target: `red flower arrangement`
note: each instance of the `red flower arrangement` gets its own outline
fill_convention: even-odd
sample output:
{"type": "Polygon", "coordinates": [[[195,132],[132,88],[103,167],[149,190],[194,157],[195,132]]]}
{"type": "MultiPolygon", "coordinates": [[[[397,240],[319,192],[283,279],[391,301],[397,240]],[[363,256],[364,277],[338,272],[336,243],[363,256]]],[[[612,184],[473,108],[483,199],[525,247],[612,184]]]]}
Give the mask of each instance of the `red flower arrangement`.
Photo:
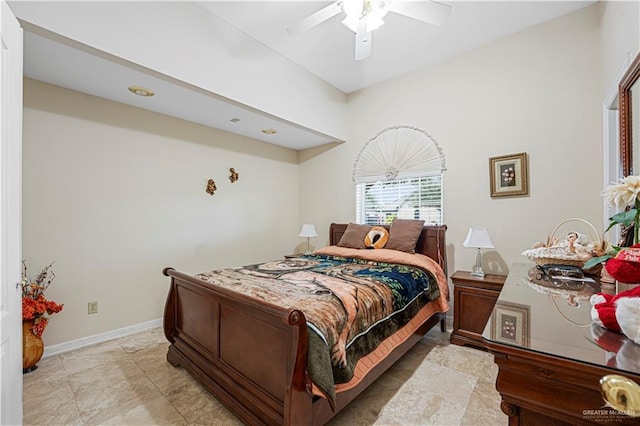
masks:
{"type": "Polygon", "coordinates": [[[41,337],[48,323],[48,319],[44,314],[51,315],[59,312],[63,309],[63,305],[45,298],[44,293],[55,277],[55,275],[52,270],[53,262],[47,266],[34,278],[27,277],[27,267],[23,260],[23,269],[22,278],[20,284],[22,291],[22,317],[23,321],[34,320],[33,331],[36,336],[41,337]]]}

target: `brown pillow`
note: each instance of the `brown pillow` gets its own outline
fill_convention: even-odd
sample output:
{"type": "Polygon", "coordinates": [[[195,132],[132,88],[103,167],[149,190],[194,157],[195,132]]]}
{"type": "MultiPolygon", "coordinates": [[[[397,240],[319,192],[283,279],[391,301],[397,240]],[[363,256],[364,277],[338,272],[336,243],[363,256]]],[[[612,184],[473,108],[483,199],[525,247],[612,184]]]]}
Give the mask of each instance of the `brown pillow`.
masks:
{"type": "Polygon", "coordinates": [[[415,248],[424,226],[424,220],[396,219],[391,224],[389,234],[389,238],[385,247],[386,248],[411,253],[415,253],[415,248]]]}
{"type": "Polygon", "coordinates": [[[352,223],[349,223],[345,231],[337,245],[341,247],[353,248],[358,249],[365,249],[364,241],[366,236],[371,229],[371,226],[352,223]]]}

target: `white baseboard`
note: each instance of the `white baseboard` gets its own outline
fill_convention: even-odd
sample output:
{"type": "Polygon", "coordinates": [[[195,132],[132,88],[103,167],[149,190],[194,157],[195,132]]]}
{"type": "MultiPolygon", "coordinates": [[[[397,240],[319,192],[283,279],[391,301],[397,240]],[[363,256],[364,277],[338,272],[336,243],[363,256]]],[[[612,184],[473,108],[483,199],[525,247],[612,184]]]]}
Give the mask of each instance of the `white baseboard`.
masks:
{"type": "Polygon", "coordinates": [[[44,351],[43,358],[47,358],[78,349],[119,338],[161,326],[162,324],[162,318],[160,318],[129,326],[94,335],[61,343],[56,345],[46,346],[44,351]]]}

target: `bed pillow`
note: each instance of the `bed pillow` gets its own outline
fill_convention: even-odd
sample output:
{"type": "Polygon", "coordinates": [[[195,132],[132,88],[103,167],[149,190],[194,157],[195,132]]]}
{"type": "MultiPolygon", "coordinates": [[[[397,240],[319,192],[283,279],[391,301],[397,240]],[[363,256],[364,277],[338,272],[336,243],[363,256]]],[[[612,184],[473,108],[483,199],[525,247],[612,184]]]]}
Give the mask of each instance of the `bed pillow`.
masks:
{"type": "Polygon", "coordinates": [[[370,230],[365,237],[364,242],[365,247],[369,249],[379,249],[384,248],[387,242],[389,237],[389,233],[384,227],[380,226],[373,226],[370,230]]]}
{"type": "Polygon", "coordinates": [[[395,219],[390,226],[389,237],[385,248],[392,249],[409,253],[415,253],[415,248],[424,226],[424,220],[395,219]]]}
{"type": "Polygon", "coordinates": [[[353,248],[358,249],[365,249],[364,241],[366,236],[369,232],[371,230],[371,226],[352,223],[349,223],[345,231],[337,245],[341,247],[353,248]]]}

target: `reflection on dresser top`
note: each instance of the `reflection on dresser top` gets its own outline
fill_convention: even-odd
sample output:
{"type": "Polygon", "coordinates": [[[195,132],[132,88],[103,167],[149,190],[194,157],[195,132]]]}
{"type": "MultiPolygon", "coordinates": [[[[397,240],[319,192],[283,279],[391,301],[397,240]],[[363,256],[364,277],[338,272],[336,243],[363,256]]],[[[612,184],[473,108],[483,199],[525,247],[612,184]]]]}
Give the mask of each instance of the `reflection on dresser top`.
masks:
{"type": "Polygon", "coordinates": [[[483,333],[483,338],[492,342],[523,348],[540,353],[609,368],[618,369],[623,373],[628,372],[640,374],[640,346],[635,344],[623,335],[592,324],[589,297],[601,290],[598,281],[590,282],[559,280],[542,280],[533,264],[518,263],[513,265],[491,316],[483,333]]]}

